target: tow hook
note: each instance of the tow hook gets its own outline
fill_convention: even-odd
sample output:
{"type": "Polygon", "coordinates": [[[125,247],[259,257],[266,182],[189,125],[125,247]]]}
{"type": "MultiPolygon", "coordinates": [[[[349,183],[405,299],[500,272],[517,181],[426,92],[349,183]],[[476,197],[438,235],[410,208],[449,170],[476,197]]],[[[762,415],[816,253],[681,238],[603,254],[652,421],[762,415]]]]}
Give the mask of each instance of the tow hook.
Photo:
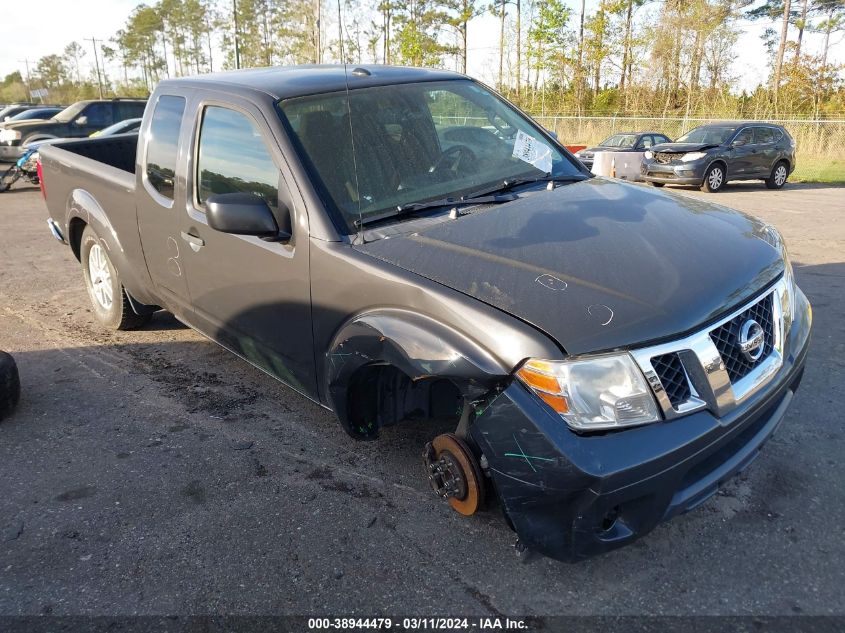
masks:
{"type": "Polygon", "coordinates": [[[439,498],[447,501],[452,508],[462,515],[469,516],[475,513],[481,506],[485,497],[484,478],[480,467],[472,451],[466,443],[454,434],[449,433],[439,435],[426,445],[423,454],[423,463],[432,489],[439,498]]]}

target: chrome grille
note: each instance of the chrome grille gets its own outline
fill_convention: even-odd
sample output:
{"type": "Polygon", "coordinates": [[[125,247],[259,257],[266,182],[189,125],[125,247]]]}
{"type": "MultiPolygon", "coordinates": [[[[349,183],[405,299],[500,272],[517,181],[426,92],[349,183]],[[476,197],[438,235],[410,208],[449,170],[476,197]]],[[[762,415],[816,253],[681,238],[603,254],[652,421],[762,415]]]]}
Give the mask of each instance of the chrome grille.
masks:
{"type": "Polygon", "coordinates": [[[722,325],[711,331],[710,336],[719,351],[731,382],[734,383],[748,375],[751,371],[766,359],[772,352],[774,340],[774,324],[772,310],[772,298],[771,294],[754,305],[722,325]],[[741,328],[749,319],[753,319],[762,326],[764,333],[764,346],[762,354],[756,361],[748,360],[739,348],[739,337],[741,328]]]}
{"type": "Polygon", "coordinates": [[[658,152],[654,154],[655,161],[662,164],[666,164],[671,162],[679,156],[677,153],[665,152],[658,152]]]}
{"type": "Polygon", "coordinates": [[[672,419],[703,408],[709,408],[716,416],[723,416],[770,381],[783,365],[785,331],[781,305],[790,298],[786,280],[781,279],[772,288],[756,299],[743,305],[708,327],[677,340],[631,351],[632,355],[642,370],[666,419],[672,419]],[[739,347],[739,332],[750,319],[756,320],[763,330],[763,347],[759,359],[752,361],[745,357],[739,347]]]}
{"type": "Polygon", "coordinates": [[[689,381],[678,353],[670,353],[651,358],[652,365],[671,404],[676,409],[689,400],[691,393],[689,381]]]}

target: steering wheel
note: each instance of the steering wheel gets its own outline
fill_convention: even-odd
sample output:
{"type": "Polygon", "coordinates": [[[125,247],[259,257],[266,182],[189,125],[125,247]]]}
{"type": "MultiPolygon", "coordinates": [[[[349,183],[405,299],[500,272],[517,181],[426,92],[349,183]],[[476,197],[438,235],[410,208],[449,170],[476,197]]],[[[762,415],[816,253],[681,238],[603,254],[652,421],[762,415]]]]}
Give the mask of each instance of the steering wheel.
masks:
{"type": "Polygon", "coordinates": [[[436,173],[445,168],[457,173],[461,168],[466,166],[468,162],[472,162],[478,159],[471,149],[465,145],[460,145],[453,145],[443,152],[430,169],[430,173],[436,173]]]}

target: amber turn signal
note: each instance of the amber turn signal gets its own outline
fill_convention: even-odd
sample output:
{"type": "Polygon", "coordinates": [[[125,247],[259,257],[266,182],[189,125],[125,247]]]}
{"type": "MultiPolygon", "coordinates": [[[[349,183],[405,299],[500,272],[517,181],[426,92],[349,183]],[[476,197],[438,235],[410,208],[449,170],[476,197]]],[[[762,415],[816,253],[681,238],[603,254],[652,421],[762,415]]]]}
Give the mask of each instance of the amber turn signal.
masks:
{"type": "Polygon", "coordinates": [[[567,413],[569,409],[567,399],[563,394],[557,377],[552,373],[553,369],[550,363],[542,361],[530,360],[521,367],[516,373],[520,380],[533,391],[556,412],[560,414],[567,413]]]}

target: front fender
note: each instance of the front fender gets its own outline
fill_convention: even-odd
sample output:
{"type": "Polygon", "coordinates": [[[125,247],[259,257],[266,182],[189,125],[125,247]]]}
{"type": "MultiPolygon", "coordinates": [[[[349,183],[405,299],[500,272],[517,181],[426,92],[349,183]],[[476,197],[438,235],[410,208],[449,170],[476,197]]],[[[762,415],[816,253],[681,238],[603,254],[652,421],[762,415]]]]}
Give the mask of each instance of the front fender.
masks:
{"type": "Polygon", "coordinates": [[[406,310],[384,309],[356,315],[340,328],[331,343],[324,360],[326,392],[332,408],[345,426],[347,422],[348,389],[355,372],[367,365],[390,365],[400,370],[413,381],[436,377],[448,379],[455,383],[463,394],[470,397],[480,397],[508,376],[511,368],[502,366],[490,353],[466,335],[429,317],[406,310]]]}

